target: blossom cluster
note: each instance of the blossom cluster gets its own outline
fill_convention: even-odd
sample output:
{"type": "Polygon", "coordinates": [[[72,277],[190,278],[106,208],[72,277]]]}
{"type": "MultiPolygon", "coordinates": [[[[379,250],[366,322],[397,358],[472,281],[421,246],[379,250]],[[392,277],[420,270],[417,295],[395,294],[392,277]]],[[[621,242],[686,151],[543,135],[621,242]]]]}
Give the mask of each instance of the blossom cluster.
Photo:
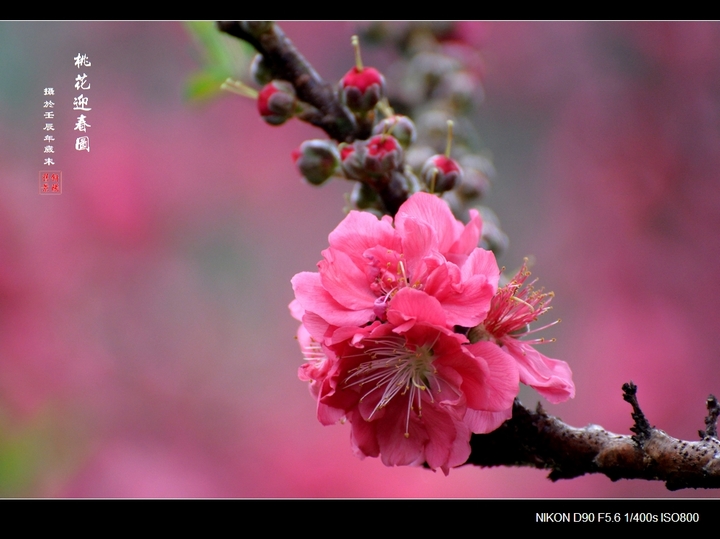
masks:
{"type": "Polygon", "coordinates": [[[469,458],[471,433],[490,433],[510,417],[520,382],[532,386],[553,404],[575,396],[571,372],[566,363],[543,356],[532,346],[541,340],[523,340],[531,323],[547,310],[551,296],[524,284],[529,273],[525,267],[507,285],[499,287],[500,271],[492,252],[478,247],[483,225],[477,211],[471,209],[467,226],[455,219],[446,202],[431,193],[417,192],[402,205],[394,217],[379,217],[367,212],[351,211],[329,236],[329,246],[318,265],[319,272],[300,272],[291,280],[296,298],[289,306],[294,317],[302,322],[297,335],[306,360],[299,370],[300,379],[309,382],[310,392],[317,401],[317,418],[325,425],[347,420],[351,425],[351,442],[358,457],[380,457],[385,465],[426,465],[446,472],[469,458]]]}

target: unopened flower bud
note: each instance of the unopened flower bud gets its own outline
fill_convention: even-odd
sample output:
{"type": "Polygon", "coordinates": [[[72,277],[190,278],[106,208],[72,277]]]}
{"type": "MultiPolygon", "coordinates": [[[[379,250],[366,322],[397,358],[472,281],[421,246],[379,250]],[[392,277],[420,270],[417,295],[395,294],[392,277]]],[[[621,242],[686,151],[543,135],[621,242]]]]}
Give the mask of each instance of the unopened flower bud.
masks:
{"type": "Polygon", "coordinates": [[[459,186],[456,186],[456,190],[461,198],[466,201],[483,198],[490,189],[490,180],[495,174],[494,168],[490,160],[483,156],[475,154],[464,155],[459,161],[463,171],[463,176],[462,181],[459,186]]]}
{"type": "Polygon", "coordinates": [[[509,243],[509,238],[502,230],[500,226],[499,220],[494,212],[490,208],[483,206],[477,206],[476,208],[479,212],[483,223],[482,230],[482,234],[480,244],[481,247],[492,251],[498,256],[508,249],[509,243]]]}
{"type": "Polygon", "coordinates": [[[405,162],[414,170],[421,170],[428,158],[436,154],[436,150],[432,146],[414,144],[406,153],[405,162]]]}
{"type": "Polygon", "coordinates": [[[445,76],[462,68],[462,64],[456,59],[437,52],[426,51],[415,55],[410,62],[408,77],[415,79],[422,84],[423,88],[422,93],[426,96],[431,95],[433,91],[445,76]]]}
{"type": "Polygon", "coordinates": [[[442,147],[447,138],[447,125],[448,111],[436,108],[426,110],[415,117],[418,132],[421,134],[423,143],[433,147],[436,150],[442,147]]]}
{"type": "Polygon", "coordinates": [[[385,94],[385,81],[383,76],[374,68],[365,68],[361,71],[354,67],[341,79],[341,93],[343,102],[351,111],[363,113],[373,109],[385,94]]]}
{"type": "Polygon", "coordinates": [[[364,149],[365,141],[356,141],[352,144],[340,143],[339,150],[342,169],[348,179],[360,180],[364,179],[362,158],[360,154],[364,154],[364,149]]]}
{"type": "Polygon", "coordinates": [[[359,43],[357,36],[353,36],[353,45],[356,50],[356,65],[341,78],[340,85],[341,98],[344,104],[352,111],[358,113],[365,113],[373,109],[385,94],[385,80],[382,74],[376,69],[369,67],[364,67],[360,58],[359,43]]]}
{"type": "Polygon", "coordinates": [[[453,128],[454,122],[451,120],[447,120],[447,141],[445,155],[438,154],[431,157],[426,161],[421,171],[421,177],[428,187],[431,193],[440,193],[451,190],[457,184],[462,180],[462,170],[457,162],[450,158],[450,154],[453,135],[453,128]]]}
{"type": "Polygon", "coordinates": [[[273,80],[260,91],[257,100],[259,113],[268,124],[275,125],[280,125],[289,119],[294,115],[296,107],[296,97],[294,89],[289,82],[280,80],[273,80]]]}
{"type": "Polygon", "coordinates": [[[397,139],[390,135],[376,135],[367,140],[365,147],[364,169],[371,175],[377,175],[384,176],[399,168],[402,164],[403,160],[403,149],[397,139]]]}
{"type": "Polygon", "coordinates": [[[445,75],[432,97],[439,97],[449,99],[456,110],[462,110],[469,111],[474,103],[482,101],[482,87],[474,76],[464,70],[445,75]]]}
{"type": "Polygon", "coordinates": [[[351,145],[341,145],[340,150],[343,171],[348,178],[362,181],[371,178],[384,178],[388,179],[393,171],[401,168],[403,163],[403,150],[398,140],[389,135],[376,135],[365,141],[359,139],[351,145]]]}
{"type": "MultiPolygon", "coordinates": [[[[392,199],[397,200],[404,200],[408,197],[409,191],[409,180],[401,171],[393,171],[389,182],[385,190],[386,193],[392,194],[392,199]]],[[[397,208],[387,207],[385,208],[394,214],[397,210],[397,208]]]]}
{"type": "Polygon", "coordinates": [[[378,123],[373,130],[373,134],[381,134],[385,133],[391,135],[397,139],[405,150],[416,141],[417,134],[415,126],[411,119],[403,115],[392,115],[378,123]]]}
{"type": "Polygon", "coordinates": [[[423,167],[421,174],[422,179],[427,185],[431,192],[440,193],[450,190],[458,183],[462,180],[462,170],[456,161],[441,154],[438,154],[428,159],[423,167]]]}
{"type": "Polygon", "coordinates": [[[340,164],[340,155],[337,148],[334,143],[328,140],[309,140],[302,143],[299,148],[292,152],[292,158],[303,176],[313,185],[320,185],[335,174],[340,164]]]}
{"type": "Polygon", "coordinates": [[[406,164],[404,168],[403,174],[407,181],[407,191],[409,195],[422,191],[422,186],[420,181],[417,177],[413,172],[412,168],[406,164]]]}
{"type": "Polygon", "coordinates": [[[354,209],[365,210],[378,207],[378,197],[376,191],[371,188],[368,184],[361,182],[356,182],[349,199],[350,203],[354,209]]]}

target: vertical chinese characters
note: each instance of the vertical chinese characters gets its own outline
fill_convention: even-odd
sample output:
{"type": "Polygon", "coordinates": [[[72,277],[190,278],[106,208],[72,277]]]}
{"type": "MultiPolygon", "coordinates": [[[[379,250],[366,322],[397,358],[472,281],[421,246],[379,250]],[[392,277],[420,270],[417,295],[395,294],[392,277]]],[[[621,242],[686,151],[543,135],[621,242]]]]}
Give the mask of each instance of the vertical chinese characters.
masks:
{"type": "MultiPolygon", "coordinates": [[[[88,74],[85,72],[77,74],[74,85],[76,91],[81,92],[73,98],[73,110],[85,112],[93,110],[89,105],[89,98],[84,92],[91,89],[91,85],[88,79],[88,74]]],[[[91,125],[86,114],[81,113],[76,119],[74,130],[85,134],[76,138],[75,143],[75,149],[79,151],[90,151],[90,143],[87,131],[91,125]]],[[[92,65],[87,55],[79,53],[74,59],[75,66],[79,69],[92,65]]]]}
{"type": "MultiPolygon", "coordinates": [[[[45,110],[43,115],[46,122],[43,130],[48,132],[44,137],[45,144],[44,149],[44,154],[54,154],[54,145],[52,144],[55,139],[53,134],[48,133],[54,130],[54,122],[46,120],[54,120],[54,101],[47,99],[44,102],[43,107],[45,110]]],[[[44,90],[44,96],[54,96],[54,88],[50,87],[46,87],[44,90]]],[[[55,164],[53,157],[46,157],[43,164],[46,166],[51,166],[55,164]]]]}
{"type": "MultiPolygon", "coordinates": [[[[55,148],[54,144],[55,138],[54,134],[55,130],[54,122],[55,114],[54,108],[55,104],[53,100],[55,92],[53,87],[45,87],[43,91],[44,98],[43,107],[44,130],[43,143],[43,166],[48,167],[55,166],[55,148]]],[[[62,172],[57,170],[41,170],[39,174],[39,194],[61,194],[62,190],[62,172]]]]}

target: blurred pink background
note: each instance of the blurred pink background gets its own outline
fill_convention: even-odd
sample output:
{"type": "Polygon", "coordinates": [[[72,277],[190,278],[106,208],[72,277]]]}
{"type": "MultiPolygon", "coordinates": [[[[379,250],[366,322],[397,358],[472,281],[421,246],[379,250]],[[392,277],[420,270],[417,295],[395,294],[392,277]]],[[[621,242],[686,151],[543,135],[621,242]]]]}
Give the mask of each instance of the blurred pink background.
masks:
{"type": "MultiPolygon", "coordinates": [[[[415,468],[386,468],[376,459],[357,460],[351,453],[348,426],[323,427],[315,418],[315,405],[296,373],[302,357],[293,338],[297,325],[288,312],[293,274],[314,269],[329,233],[340,220],[348,185],[338,181],[317,189],[302,183],[289,154],[303,140],[322,134],[296,121],[276,129],[261,122],[253,102],[228,94],[202,104],[183,100],[184,81],[201,66],[199,51],[181,23],[88,22],[46,23],[4,22],[0,24],[0,336],[0,496],[157,497],[658,497],[716,496],[715,491],[668,492],[662,484],[591,476],[552,484],[540,470],[459,468],[445,475],[415,468]],[[56,168],[63,171],[63,195],[39,196],[38,173],[43,167],[43,87],[56,88],[56,168]],[[74,55],[88,54],[90,153],[74,151],[74,55]]],[[[703,422],[707,394],[719,394],[720,282],[714,275],[720,260],[720,23],[463,23],[464,36],[484,51],[486,99],[476,119],[485,144],[493,153],[498,176],[487,203],[496,211],[512,245],[499,264],[516,268],[527,254],[535,257],[534,276],[555,295],[553,316],[563,318],[547,335],[559,339],[541,351],[569,362],[575,374],[576,399],[547,409],[577,427],[596,422],[617,433],[630,433],[630,408],[621,398],[621,384],[632,379],[639,386],[639,400],[651,423],[678,437],[695,440],[703,422]]],[[[282,23],[282,27],[326,79],[335,81],[352,65],[351,23],[282,23]]],[[[366,61],[383,70],[385,55],[367,49],[366,61]]],[[[522,402],[534,406],[536,394],[523,388],[522,402]]]]}

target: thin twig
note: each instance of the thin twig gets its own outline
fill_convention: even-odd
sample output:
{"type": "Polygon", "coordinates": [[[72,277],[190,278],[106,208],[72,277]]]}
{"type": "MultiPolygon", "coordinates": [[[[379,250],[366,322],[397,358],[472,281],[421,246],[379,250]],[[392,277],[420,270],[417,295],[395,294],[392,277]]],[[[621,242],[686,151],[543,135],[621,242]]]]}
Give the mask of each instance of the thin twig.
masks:
{"type": "Polygon", "coordinates": [[[718,438],[717,423],[718,417],[720,414],[720,405],[717,399],[714,395],[710,395],[707,400],[706,403],[708,414],[705,419],[706,431],[699,431],[701,438],[709,437],[718,438]]]}
{"type": "MultiPolygon", "coordinates": [[[[371,134],[371,123],[365,121],[358,122],[353,114],[341,104],[334,86],[323,80],[277,25],[268,21],[218,21],[219,30],[250,43],[263,57],[266,64],[275,78],[285,80],[292,84],[299,99],[312,106],[303,108],[301,119],[324,130],[330,137],[339,142],[352,142],[357,139],[366,140],[371,134]]],[[[377,185],[368,184],[379,196],[387,213],[393,216],[408,196],[408,192],[391,182],[377,185]]]]}
{"type": "Polygon", "coordinates": [[[642,448],[644,443],[649,439],[652,433],[652,428],[639,406],[636,395],[637,391],[637,386],[631,381],[622,386],[623,394],[623,400],[631,404],[633,411],[631,415],[635,423],[630,429],[636,435],[631,436],[638,446],[642,448]]]}

